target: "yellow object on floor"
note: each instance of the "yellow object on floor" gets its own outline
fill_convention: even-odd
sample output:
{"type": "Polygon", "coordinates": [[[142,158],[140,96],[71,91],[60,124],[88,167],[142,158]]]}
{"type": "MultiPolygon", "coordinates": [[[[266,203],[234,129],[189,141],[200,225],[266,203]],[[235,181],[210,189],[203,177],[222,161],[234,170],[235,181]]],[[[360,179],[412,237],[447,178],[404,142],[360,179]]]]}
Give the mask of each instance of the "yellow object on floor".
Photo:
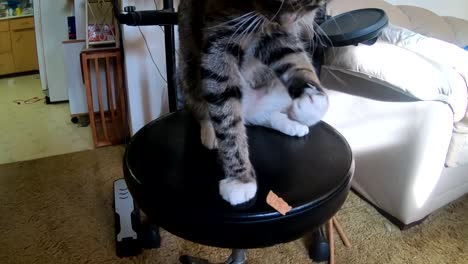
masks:
{"type": "Polygon", "coordinates": [[[0,79],[0,164],[33,159],[85,150],[93,148],[91,136],[89,127],[78,127],[70,121],[71,119],[68,103],[52,104],[46,105],[44,102],[44,95],[41,89],[39,74],[26,76],[0,79]]]}

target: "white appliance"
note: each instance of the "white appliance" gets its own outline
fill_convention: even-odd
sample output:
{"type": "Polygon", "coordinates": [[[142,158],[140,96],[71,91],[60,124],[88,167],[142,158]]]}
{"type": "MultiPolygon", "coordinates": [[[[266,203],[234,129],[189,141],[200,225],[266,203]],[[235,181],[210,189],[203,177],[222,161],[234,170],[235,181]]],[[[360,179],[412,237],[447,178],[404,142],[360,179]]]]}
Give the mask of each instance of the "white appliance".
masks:
{"type": "Polygon", "coordinates": [[[65,78],[64,55],[62,41],[68,39],[68,35],[67,16],[71,15],[73,8],[65,1],[33,0],[35,28],[39,69],[42,88],[46,96],[48,96],[51,102],[56,102],[68,100],[67,88],[65,78]]]}

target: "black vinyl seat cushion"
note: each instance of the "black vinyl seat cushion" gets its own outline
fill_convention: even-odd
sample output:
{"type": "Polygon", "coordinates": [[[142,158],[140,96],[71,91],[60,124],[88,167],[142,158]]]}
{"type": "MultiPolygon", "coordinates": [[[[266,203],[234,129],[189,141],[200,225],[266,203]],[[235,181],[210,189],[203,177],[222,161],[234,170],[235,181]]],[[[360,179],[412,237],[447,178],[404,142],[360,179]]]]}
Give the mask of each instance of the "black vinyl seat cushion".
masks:
{"type": "Polygon", "coordinates": [[[187,111],[179,111],[160,118],[145,126],[135,135],[127,146],[124,158],[124,173],[127,184],[137,204],[151,221],[175,235],[194,242],[216,247],[231,248],[258,248],[291,241],[299,238],[323,224],[337,212],[347,197],[354,168],[354,164],[350,148],[346,141],[335,129],[323,122],[312,127],[309,134],[302,138],[289,137],[276,131],[261,127],[247,127],[249,140],[251,161],[256,171],[259,187],[256,200],[251,207],[241,210],[232,207],[221,198],[218,191],[218,181],[223,178],[223,172],[217,160],[216,151],[207,150],[200,142],[200,129],[198,124],[187,111]],[[266,204],[266,194],[272,190],[290,204],[294,208],[285,216],[281,215],[266,204]]]}

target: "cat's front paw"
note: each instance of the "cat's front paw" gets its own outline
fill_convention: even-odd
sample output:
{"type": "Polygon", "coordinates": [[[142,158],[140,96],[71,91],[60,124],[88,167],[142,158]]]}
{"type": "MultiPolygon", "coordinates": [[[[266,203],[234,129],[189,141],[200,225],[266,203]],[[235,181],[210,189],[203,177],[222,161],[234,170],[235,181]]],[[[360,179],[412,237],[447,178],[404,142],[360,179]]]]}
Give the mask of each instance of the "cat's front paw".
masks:
{"type": "Polygon", "coordinates": [[[201,129],[200,133],[201,139],[201,143],[207,148],[211,150],[216,149],[217,149],[217,140],[213,126],[210,121],[202,121],[200,124],[201,129]]]}
{"type": "Polygon", "coordinates": [[[291,109],[289,114],[292,119],[298,121],[298,122],[307,126],[311,126],[315,124],[321,120],[324,116],[328,109],[329,104],[327,95],[322,91],[312,86],[310,88],[306,88],[301,96],[293,101],[291,109]]]}
{"type": "Polygon", "coordinates": [[[309,127],[289,118],[287,114],[279,112],[275,112],[271,114],[269,127],[270,127],[279,131],[287,135],[292,136],[302,137],[308,134],[309,132],[309,127]]]}
{"type": "Polygon", "coordinates": [[[289,122],[289,123],[285,125],[284,129],[282,131],[283,133],[288,135],[291,136],[302,137],[308,134],[309,132],[309,127],[305,125],[299,123],[293,122],[289,122]]]}
{"type": "Polygon", "coordinates": [[[233,206],[240,205],[245,203],[251,200],[255,197],[257,190],[257,184],[255,179],[245,182],[239,179],[234,177],[230,177],[222,180],[219,183],[219,188],[220,194],[225,201],[229,202],[233,206]]]}

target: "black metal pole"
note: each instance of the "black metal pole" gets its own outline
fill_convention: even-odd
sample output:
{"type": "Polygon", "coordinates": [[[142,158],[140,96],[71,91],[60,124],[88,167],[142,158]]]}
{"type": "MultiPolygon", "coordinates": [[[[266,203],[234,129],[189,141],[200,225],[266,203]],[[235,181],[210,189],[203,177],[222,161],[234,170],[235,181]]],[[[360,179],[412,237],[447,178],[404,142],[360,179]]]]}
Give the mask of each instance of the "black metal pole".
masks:
{"type": "MultiPolygon", "coordinates": [[[[176,68],[175,70],[176,65],[175,58],[175,40],[174,25],[164,25],[165,41],[166,64],[167,78],[168,91],[169,111],[172,112],[177,111],[177,89],[175,83],[175,74],[176,68]]],[[[164,0],[163,4],[163,8],[166,10],[174,11],[173,0],[164,0]]]]}

